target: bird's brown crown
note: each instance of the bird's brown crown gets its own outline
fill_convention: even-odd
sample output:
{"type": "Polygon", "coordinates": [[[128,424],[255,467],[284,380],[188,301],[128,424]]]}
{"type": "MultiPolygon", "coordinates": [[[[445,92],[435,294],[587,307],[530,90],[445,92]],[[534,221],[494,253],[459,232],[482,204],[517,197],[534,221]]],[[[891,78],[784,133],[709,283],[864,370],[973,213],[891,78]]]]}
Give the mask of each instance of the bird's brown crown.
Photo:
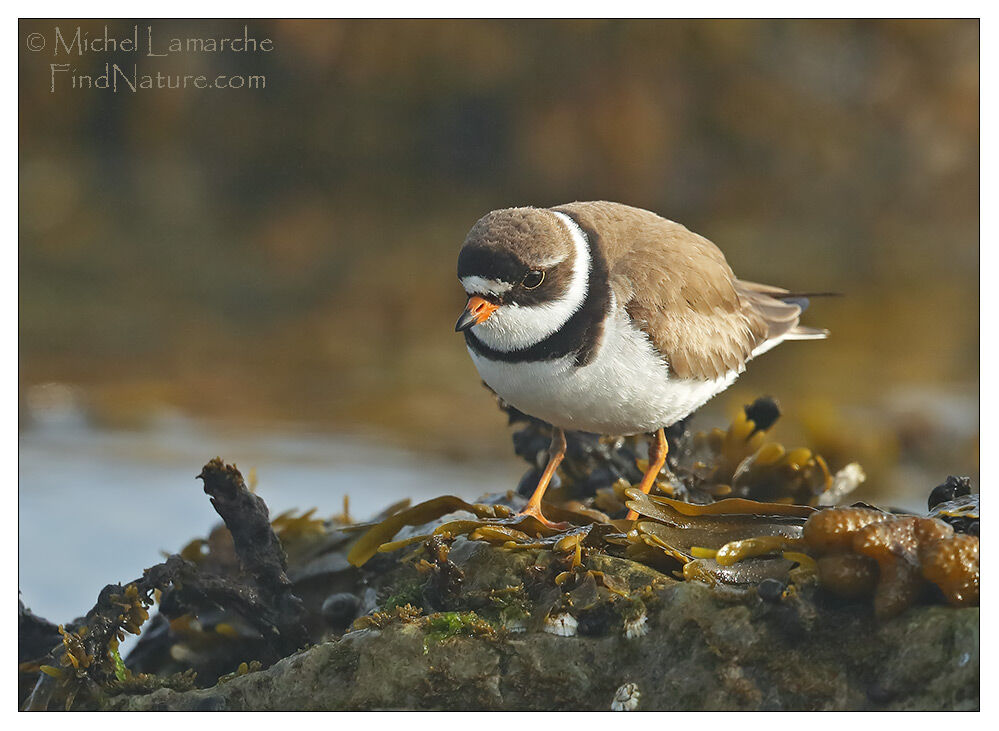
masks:
{"type": "Polygon", "coordinates": [[[478,220],[466,236],[458,261],[458,277],[475,275],[516,284],[528,269],[549,267],[555,263],[571,259],[575,248],[564,225],[553,212],[547,209],[523,207],[503,209],[490,212],[478,220]]]}
{"type": "Polygon", "coordinates": [[[524,207],[492,211],[479,219],[466,236],[458,258],[457,272],[459,279],[474,277],[510,284],[513,288],[498,300],[527,305],[559,298],[564,294],[571,279],[575,248],[567,228],[555,213],[548,209],[524,207]],[[541,282],[535,284],[540,275],[541,282]]]}

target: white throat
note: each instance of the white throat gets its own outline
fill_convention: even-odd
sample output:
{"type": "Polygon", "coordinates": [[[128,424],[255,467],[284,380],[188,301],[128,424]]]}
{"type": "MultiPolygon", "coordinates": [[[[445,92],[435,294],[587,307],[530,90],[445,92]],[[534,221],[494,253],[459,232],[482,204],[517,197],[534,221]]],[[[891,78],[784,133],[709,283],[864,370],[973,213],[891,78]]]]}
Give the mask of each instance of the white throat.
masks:
{"type": "MultiPolygon", "coordinates": [[[[483,323],[473,327],[472,331],[483,344],[497,351],[510,352],[532,346],[557,332],[583,306],[588,290],[591,266],[591,258],[585,235],[573,219],[561,212],[554,212],[567,228],[574,246],[574,258],[570,283],[564,295],[556,300],[535,306],[522,306],[512,303],[501,306],[483,323]]],[[[477,294],[466,285],[467,294],[477,294]]]]}

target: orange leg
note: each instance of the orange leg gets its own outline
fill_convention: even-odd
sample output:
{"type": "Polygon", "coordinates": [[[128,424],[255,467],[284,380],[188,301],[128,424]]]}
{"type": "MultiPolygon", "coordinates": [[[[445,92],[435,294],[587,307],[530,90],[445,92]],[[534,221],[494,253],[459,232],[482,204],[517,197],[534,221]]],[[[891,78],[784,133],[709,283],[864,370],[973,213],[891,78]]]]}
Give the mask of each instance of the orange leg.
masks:
{"type": "Polygon", "coordinates": [[[541,507],[543,498],[553,475],[565,456],[566,448],[566,442],[564,432],[559,427],[554,427],[549,452],[548,462],[535,490],[528,504],[521,513],[521,515],[531,515],[546,525],[553,527],[561,525],[550,521],[543,515],[541,507]]]}
{"type": "MultiPolygon", "coordinates": [[[[656,433],[655,437],[655,441],[650,452],[649,466],[643,477],[641,482],[638,487],[645,494],[649,493],[660,471],[664,465],[668,454],[668,444],[665,437],[664,428],[660,428],[656,433]]],[[[630,510],[626,517],[626,520],[634,520],[639,516],[634,510],[630,510]]]]}

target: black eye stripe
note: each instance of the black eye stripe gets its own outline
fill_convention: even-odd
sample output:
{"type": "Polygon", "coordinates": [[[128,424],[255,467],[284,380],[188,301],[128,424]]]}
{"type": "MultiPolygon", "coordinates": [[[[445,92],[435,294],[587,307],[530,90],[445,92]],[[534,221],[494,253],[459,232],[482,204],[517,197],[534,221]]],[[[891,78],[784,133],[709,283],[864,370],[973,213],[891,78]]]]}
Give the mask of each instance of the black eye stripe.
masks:
{"type": "Polygon", "coordinates": [[[514,256],[507,252],[491,248],[474,246],[461,248],[458,259],[457,273],[459,278],[470,276],[478,276],[488,279],[515,284],[520,282],[527,267],[514,256]]]}
{"type": "Polygon", "coordinates": [[[545,272],[541,270],[530,270],[524,277],[522,281],[523,286],[528,289],[534,289],[541,285],[545,278],[545,272]]]}

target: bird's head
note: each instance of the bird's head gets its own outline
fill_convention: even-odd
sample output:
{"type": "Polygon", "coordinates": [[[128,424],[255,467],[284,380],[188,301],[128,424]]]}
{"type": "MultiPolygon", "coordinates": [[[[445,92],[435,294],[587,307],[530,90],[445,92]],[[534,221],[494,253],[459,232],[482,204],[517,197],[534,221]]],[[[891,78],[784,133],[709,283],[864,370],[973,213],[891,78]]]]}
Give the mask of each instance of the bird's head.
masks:
{"type": "Polygon", "coordinates": [[[455,327],[455,331],[469,331],[491,348],[508,351],[532,345],[557,331],[582,305],[588,288],[590,257],[585,235],[568,215],[548,209],[532,208],[510,208],[491,212],[479,220],[467,235],[458,257],[457,275],[468,297],[467,304],[455,327]]]}

